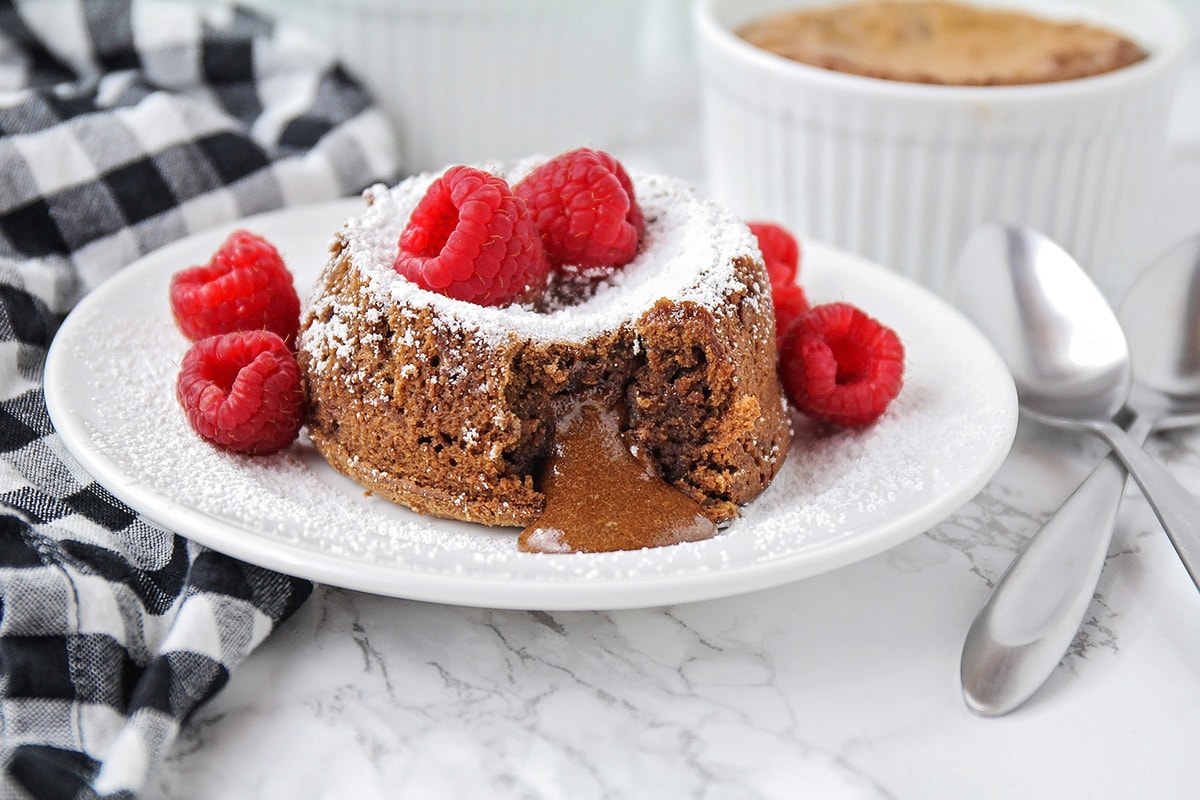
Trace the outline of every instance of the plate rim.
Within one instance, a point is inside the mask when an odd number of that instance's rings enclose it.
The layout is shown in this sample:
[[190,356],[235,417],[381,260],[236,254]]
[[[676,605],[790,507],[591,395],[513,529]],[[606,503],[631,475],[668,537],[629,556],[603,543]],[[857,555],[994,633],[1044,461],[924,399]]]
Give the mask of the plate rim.
[[[813,241],[804,241],[807,258],[832,256],[881,281],[894,283],[956,319],[976,336],[981,352],[994,361],[989,373],[1008,389],[1008,414],[1001,444],[990,450],[971,475],[932,501],[871,527],[869,531],[822,544],[816,551],[800,549],[765,560],[697,572],[572,582],[553,575],[544,580],[513,581],[512,576],[450,575],[392,563],[374,563],[271,538],[205,512],[179,505],[145,487],[127,475],[92,442],[82,418],[72,410],[72,399],[56,379],[71,361],[65,353],[78,320],[129,283],[136,282],[139,272],[177,251],[190,251],[207,239],[218,243],[231,229],[303,219],[307,214],[326,221],[331,236],[338,222],[363,207],[361,198],[348,198],[270,211],[228,222],[190,235],[137,258],[83,297],[64,320],[51,343],[44,364],[43,391],[52,424],[64,446],[89,475],[113,495],[156,524],[211,549],[258,566],[324,584],[399,598],[496,609],[601,610],[650,607],[722,598],[802,580],[874,556],[923,533],[952,514],[982,490],[1005,462],[1015,439],[1018,416],[1016,392],[1006,366],[986,338],[958,310],[923,287],[859,255]],[[587,557],[587,554],[537,555],[541,558]]]

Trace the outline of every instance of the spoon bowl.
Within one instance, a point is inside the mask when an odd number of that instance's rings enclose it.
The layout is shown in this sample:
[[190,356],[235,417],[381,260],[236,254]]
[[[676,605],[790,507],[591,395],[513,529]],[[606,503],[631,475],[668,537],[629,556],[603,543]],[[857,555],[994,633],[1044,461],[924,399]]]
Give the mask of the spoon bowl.
[[992,341],[1012,373],[1022,411],[1052,423],[1111,419],[1126,401],[1132,385],[1131,354],[1119,321],[1100,291],[1064,249],[1034,229],[998,225],[982,228],[969,239],[959,258],[955,289],[956,299]]
[[1180,241],[1165,251],[1132,286],[1120,306],[1118,318],[1125,332],[1135,367],[1135,381],[1130,402],[1143,414],[1154,413],[1163,418],[1157,428],[1178,427],[1194,423],[1200,416],[1200,232]]

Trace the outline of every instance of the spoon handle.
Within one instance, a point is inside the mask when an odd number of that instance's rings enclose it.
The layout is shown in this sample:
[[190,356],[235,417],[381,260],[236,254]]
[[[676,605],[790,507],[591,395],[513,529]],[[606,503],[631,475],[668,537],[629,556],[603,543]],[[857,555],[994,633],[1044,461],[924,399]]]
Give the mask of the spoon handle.
[[[1029,699],[1049,678],[1074,640],[1093,597],[1106,558],[1128,473],[1120,460],[1110,454],[1085,479],[1027,543],[996,584],[967,634],[959,668],[965,702],[975,713],[996,717],[1013,711]],[[1148,419],[1138,416],[1130,430],[1131,441],[1144,441],[1152,426]]]
[[1130,474],[1138,484],[1196,586],[1200,590],[1200,500],[1179,483],[1167,469],[1143,450],[1139,443],[1113,422],[1096,426],[1093,430],[1107,441],[1113,451],[1124,463]]

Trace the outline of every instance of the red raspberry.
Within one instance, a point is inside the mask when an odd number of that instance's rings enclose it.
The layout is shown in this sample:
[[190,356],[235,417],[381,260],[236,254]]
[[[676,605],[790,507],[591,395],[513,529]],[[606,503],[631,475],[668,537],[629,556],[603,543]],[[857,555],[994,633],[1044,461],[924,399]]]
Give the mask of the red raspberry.
[[457,299],[488,306],[505,305],[543,288],[550,268],[527,207],[503,179],[471,167],[454,166],[433,182],[414,210],[399,240],[399,254],[393,266],[397,272],[421,287]]
[[245,230],[238,230],[230,235],[207,264],[182,270],[173,276],[170,285],[170,301],[175,321],[182,332],[193,341],[217,334],[240,330],[271,330],[291,345],[298,332],[300,303],[291,275],[277,249],[264,239]]
[[799,410],[817,419],[849,427],[866,425],[879,417],[901,389],[904,369],[904,349],[896,333],[851,304],[839,302],[816,306],[796,320],[784,338],[780,354],[780,374],[788,397]]
[[789,231],[776,223],[760,221],[746,223],[758,241],[772,285],[782,284],[789,285],[794,283],[799,270],[800,250],[799,243]]
[[772,286],[772,291],[775,313],[776,332],[777,344],[782,342],[783,338],[796,320],[811,307],[802,288],[794,283],[785,284]]
[[297,361],[281,337],[269,331],[255,330],[220,334],[197,341],[184,356],[177,382],[177,397],[194,429],[204,438],[228,450],[255,455],[269,454],[287,447],[298,435],[302,423],[303,397]]
[[516,185],[515,191],[529,206],[548,256],[555,264],[585,267],[621,266],[634,259],[645,228],[644,218],[635,196],[632,183],[621,164],[610,154],[585,148],[580,148],[560,155],[537,167]]

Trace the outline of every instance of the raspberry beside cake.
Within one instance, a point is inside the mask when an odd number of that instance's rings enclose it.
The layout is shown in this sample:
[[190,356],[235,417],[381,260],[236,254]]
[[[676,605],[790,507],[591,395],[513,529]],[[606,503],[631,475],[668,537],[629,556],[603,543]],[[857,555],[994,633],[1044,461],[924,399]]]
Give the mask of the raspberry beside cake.
[[[525,526],[535,521],[546,503],[537,476],[553,445],[556,407],[564,396],[589,394],[616,398],[626,443],[670,484],[698,503],[709,520],[726,521],[767,486],[784,461],[790,440],[789,418],[776,372],[775,329],[769,282],[753,236],[745,225],[674,178],[634,173],[632,177],[646,227],[636,258],[608,277],[552,285],[553,301],[499,308],[479,306],[419,288],[393,270],[400,233],[435,175],[414,176],[395,187],[368,190],[368,210],[339,230],[302,322],[298,357],[308,396],[307,424],[313,444],[331,465],[373,492],[422,513],[492,525]],[[515,184],[533,163],[489,170]]]

